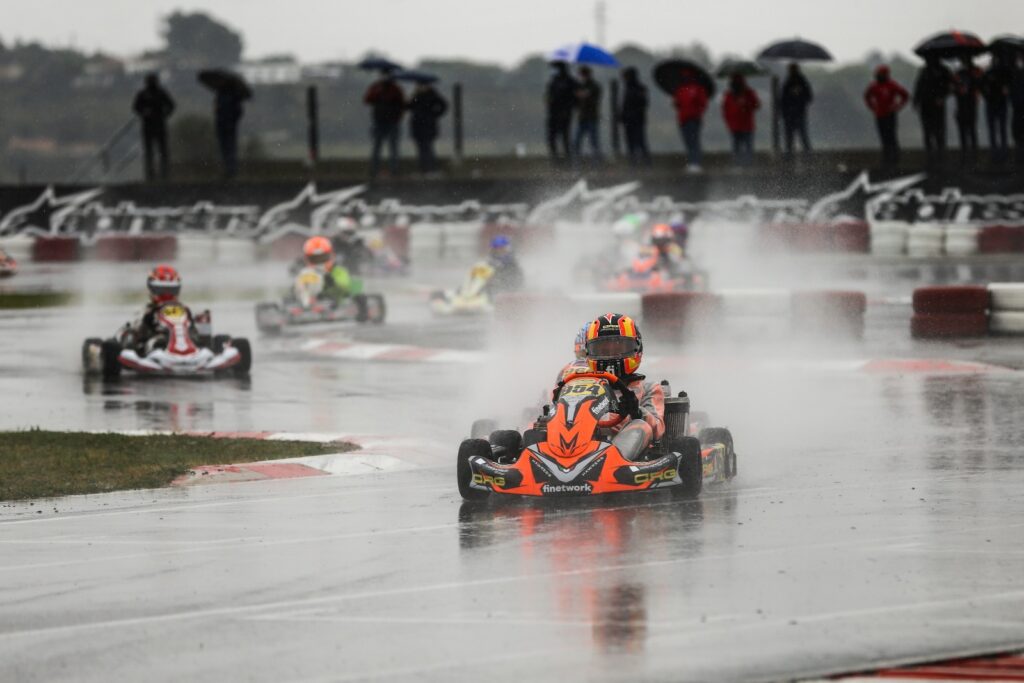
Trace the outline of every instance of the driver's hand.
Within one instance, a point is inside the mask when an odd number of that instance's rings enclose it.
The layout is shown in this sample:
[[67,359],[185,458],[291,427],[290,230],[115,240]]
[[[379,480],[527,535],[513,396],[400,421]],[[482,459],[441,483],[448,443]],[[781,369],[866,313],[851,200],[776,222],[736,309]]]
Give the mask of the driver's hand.
[[633,391],[627,390],[618,398],[619,408],[620,412],[632,418],[637,419],[643,418],[640,409],[639,400]]

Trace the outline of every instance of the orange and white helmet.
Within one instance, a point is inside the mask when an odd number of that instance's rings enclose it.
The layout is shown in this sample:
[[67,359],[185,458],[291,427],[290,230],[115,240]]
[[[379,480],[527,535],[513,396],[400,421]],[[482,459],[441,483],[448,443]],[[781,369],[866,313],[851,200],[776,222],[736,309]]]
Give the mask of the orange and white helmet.
[[307,266],[324,272],[328,272],[333,268],[334,262],[334,251],[330,241],[326,238],[322,236],[316,236],[308,239],[303,246],[303,250],[304,260]]
[[157,265],[149,274],[147,278],[147,287],[153,303],[165,303],[177,299],[181,289],[181,279],[176,269],[168,265]]
[[628,316],[615,313],[608,313],[597,318],[588,325],[586,333],[586,359],[592,371],[598,372],[607,371],[621,377],[636,373],[640,366],[643,350],[642,337],[634,320]]
[[656,247],[663,248],[673,243],[676,238],[670,225],[665,223],[659,223],[652,228],[650,235],[651,244]]

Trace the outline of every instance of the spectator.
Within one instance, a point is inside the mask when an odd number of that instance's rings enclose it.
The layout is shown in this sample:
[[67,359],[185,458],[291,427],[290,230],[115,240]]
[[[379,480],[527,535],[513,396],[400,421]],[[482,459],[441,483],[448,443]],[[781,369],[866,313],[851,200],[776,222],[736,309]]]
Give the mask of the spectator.
[[389,149],[389,171],[392,176],[398,175],[399,140],[401,119],[406,106],[404,93],[396,83],[390,72],[383,72],[380,78],[369,87],[364,96],[364,103],[371,107],[372,123],[371,133],[372,137],[372,147],[370,171],[370,177],[375,178],[379,171],[382,147],[386,143]]
[[965,163],[976,160],[978,144],[977,139],[977,119],[978,101],[981,90],[983,75],[982,71],[974,65],[971,57],[962,57],[962,67],[956,72],[953,83],[956,102],[956,120],[958,128],[961,151],[961,162]]
[[1012,108],[1011,128],[1016,148],[1016,163],[1020,166],[1024,166],[1024,55],[1018,54],[1014,60],[1011,72],[1010,83],[1010,100]]
[[636,165],[640,164],[649,165],[651,161],[646,136],[646,119],[649,102],[648,90],[639,80],[637,70],[633,67],[628,67],[622,71],[623,93],[618,117],[624,129],[628,159],[631,165]]
[[224,167],[224,178],[234,178],[238,171],[238,127],[243,114],[243,103],[249,96],[247,89],[234,86],[226,86],[218,89],[215,94],[215,131]]
[[760,106],[760,102],[755,91],[748,86],[744,77],[735,73],[730,80],[730,86],[724,96],[722,106],[723,117],[732,136],[735,159],[740,163],[747,163],[751,160],[753,153],[753,138],[755,127],[755,112]]
[[687,68],[682,75],[680,84],[673,94],[673,101],[677,114],[677,119],[686,150],[687,156],[687,171],[697,173],[702,172],[702,158],[701,135],[702,120],[708,104],[708,93],[706,89],[699,81],[697,74]]
[[584,137],[589,139],[592,152],[596,159],[602,158],[598,133],[601,92],[600,85],[592,78],[592,70],[586,66],[582,66],[579,71],[580,79],[576,94],[578,102],[577,129],[574,144],[575,155],[581,158]]
[[160,85],[157,74],[146,75],[144,88],[137,93],[133,103],[133,111],[141,120],[143,143],[145,177],[147,181],[153,180],[156,175],[154,168],[154,149],[160,155],[159,178],[166,179],[168,175],[169,162],[167,140],[167,120],[175,109],[175,103],[167,91]]
[[946,146],[946,98],[950,95],[952,84],[952,77],[949,71],[937,57],[927,57],[925,66],[920,70],[914,87],[913,98],[913,105],[918,110],[921,121],[928,164],[942,163]]
[[419,169],[421,173],[426,174],[435,170],[437,165],[434,144],[439,132],[438,127],[438,120],[446,113],[448,106],[447,102],[429,83],[421,83],[416,86],[415,91],[408,105],[410,112],[410,133],[417,146]]
[[808,131],[807,110],[813,99],[813,94],[810,84],[801,71],[798,64],[794,62],[789,65],[788,74],[781,87],[780,100],[780,109],[784,130],[786,154],[791,157],[793,153],[794,143],[794,138],[798,135],[805,153],[811,151]]
[[991,156],[994,163],[1000,164],[1005,162],[1008,154],[1007,130],[1011,72],[1006,53],[999,51],[993,51],[992,62],[982,78],[981,92],[985,102],[986,121],[988,130]]
[[910,98],[908,91],[891,77],[888,65],[879,65],[875,72],[875,81],[865,90],[864,98],[868,107],[874,114],[882,148],[882,160],[884,166],[896,166],[899,161],[899,148],[897,136],[897,114],[906,105]]
[[566,160],[571,159],[570,136],[572,114],[577,101],[576,93],[580,85],[571,76],[565,63],[556,61],[553,65],[553,74],[547,85],[545,93],[545,102],[547,110],[547,119],[546,123],[548,146],[552,160],[557,162],[560,158],[559,151],[559,142]]

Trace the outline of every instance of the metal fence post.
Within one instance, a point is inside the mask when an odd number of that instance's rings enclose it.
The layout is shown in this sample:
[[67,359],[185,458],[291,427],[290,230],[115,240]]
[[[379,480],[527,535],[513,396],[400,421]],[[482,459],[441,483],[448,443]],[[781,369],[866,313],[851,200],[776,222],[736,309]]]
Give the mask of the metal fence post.
[[316,86],[308,86],[306,94],[307,132],[308,138],[308,161],[311,166],[315,167],[319,160],[319,128],[318,105],[318,94]]
[[463,110],[462,87],[462,83],[455,83],[452,87],[453,136],[453,165],[461,165],[463,160],[463,141],[464,132],[463,125]]
[[779,80],[777,75],[772,75],[771,82],[771,115],[772,137],[772,147],[774,154],[778,155],[781,147],[780,140],[779,101]]
[[609,92],[611,139],[611,145],[615,158],[621,158],[620,129],[620,122],[618,117],[619,105],[619,84],[617,79],[612,79],[610,83]]

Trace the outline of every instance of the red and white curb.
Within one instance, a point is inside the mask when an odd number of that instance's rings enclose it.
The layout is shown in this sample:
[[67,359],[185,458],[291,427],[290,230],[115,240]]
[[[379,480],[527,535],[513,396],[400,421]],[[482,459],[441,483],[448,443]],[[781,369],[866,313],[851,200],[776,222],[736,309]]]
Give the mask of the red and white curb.
[[393,472],[414,469],[420,465],[413,458],[429,452],[431,448],[420,439],[340,433],[305,433],[254,431],[175,432],[154,430],[128,430],[115,432],[126,435],[160,435],[181,434],[214,438],[256,439],[271,441],[305,441],[319,443],[344,442],[356,444],[359,448],[351,451],[292,458],[272,459],[256,462],[197,466],[171,483],[178,486],[334,475],[354,475]]
[[481,362],[485,356],[484,352],[474,351],[430,348],[407,345],[343,342],[313,339],[303,343],[299,348],[305,352],[338,359],[401,362],[470,363]]
[[840,676],[822,680],[817,683],[841,681],[847,683],[877,683],[878,679],[929,681],[1002,681],[1006,682],[1024,681],[1024,653],[1016,653],[958,659],[886,669],[850,676]]

